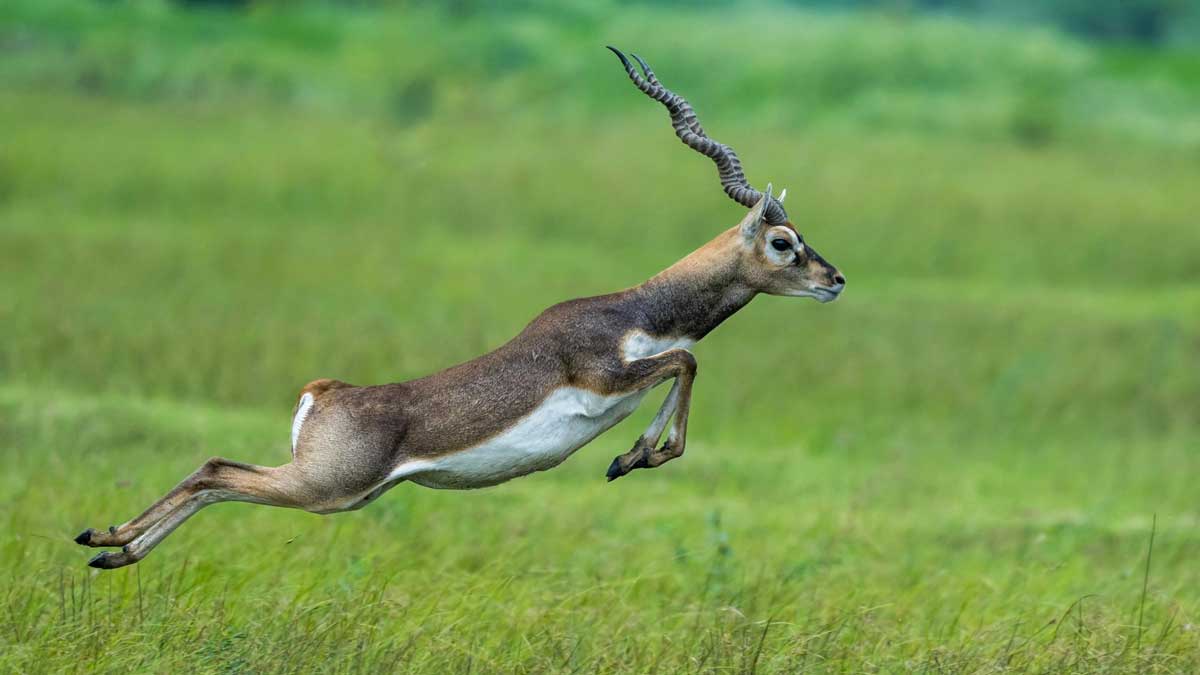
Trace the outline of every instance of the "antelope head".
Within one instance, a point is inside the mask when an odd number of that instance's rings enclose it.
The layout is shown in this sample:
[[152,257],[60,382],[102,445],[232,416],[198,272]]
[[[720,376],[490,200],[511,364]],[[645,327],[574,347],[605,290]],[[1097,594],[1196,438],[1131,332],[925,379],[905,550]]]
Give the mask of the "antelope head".
[[715,161],[723,189],[729,197],[751,210],[724,241],[737,260],[738,274],[742,281],[758,292],[777,295],[813,298],[821,302],[829,302],[837,298],[845,287],[845,277],[807,243],[788,217],[783,205],[786,190],[776,199],[769,184],[766,193],[754,189],[747,181],[739,159],[732,148],[709,137],[699,123],[692,107],[684,98],[664,87],[644,60],[632,53],[643,72],[639,72],[621,51],[609,46],[621,61],[629,77],[638,89],[667,108],[675,133],[685,145]]

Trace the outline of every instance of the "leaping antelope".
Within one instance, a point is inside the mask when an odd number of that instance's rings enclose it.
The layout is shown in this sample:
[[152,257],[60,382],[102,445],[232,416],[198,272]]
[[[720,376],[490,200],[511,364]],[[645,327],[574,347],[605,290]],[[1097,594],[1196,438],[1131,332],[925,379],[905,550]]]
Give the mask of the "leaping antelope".
[[[611,482],[635,469],[657,467],[683,454],[696,362],[689,348],[759,294],[809,297],[825,303],[838,298],[846,279],[805,242],[786,215],[782,201],[749,186],[735,151],[705,134],[688,102],[664,87],[647,64],[635,54],[641,74],[619,50],[611,47],[636,87],[668,109],[675,133],[686,145],[715,161],[725,193],[750,210],[740,223],[640,285],[611,294],[562,302],[544,311],[510,342],[476,359],[415,381],[360,387],[329,378],[313,381],[301,390],[292,421],[292,462],[274,468],[213,457],[135,519],[103,531],[88,528],[74,540],[91,547],[120,546],[121,550],[100,553],[89,561],[91,567],[110,569],[138,562],[183,522],[205,506],[228,500],[295,508],[321,514],[360,509],[403,480],[431,488],[464,489],[490,486],[552,467],[632,413],[650,389],[670,379],[674,382],[653,420],[629,451],[614,458],[605,475]],[[657,445],[670,420],[674,420],[664,445]]]

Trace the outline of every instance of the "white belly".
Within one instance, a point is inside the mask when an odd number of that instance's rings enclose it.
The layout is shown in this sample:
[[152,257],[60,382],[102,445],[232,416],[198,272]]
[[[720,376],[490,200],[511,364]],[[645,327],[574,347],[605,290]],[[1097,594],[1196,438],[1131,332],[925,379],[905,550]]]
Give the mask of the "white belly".
[[648,390],[625,395],[603,396],[583,389],[564,387],[554,391],[534,410],[508,429],[476,446],[433,459],[406,462],[395,469],[389,479],[405,478],[426,487],[464,489],[490,486],[536,471],[552,468],[562,462],[575,451],[634,412]]

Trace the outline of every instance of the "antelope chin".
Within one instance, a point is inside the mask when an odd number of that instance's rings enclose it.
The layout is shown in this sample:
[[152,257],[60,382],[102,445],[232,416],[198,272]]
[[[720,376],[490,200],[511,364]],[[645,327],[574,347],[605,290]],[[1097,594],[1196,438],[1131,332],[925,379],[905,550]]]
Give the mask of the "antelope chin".
[[837,299],[840,295],[842,289],[823,287],[818,287],[790,292],[783,294],[792,297],[808,297],[824,304]]
[[841,291],[823,287],[821,288],[815,288],[812,297],[824,304],[835,300],[840,296]]

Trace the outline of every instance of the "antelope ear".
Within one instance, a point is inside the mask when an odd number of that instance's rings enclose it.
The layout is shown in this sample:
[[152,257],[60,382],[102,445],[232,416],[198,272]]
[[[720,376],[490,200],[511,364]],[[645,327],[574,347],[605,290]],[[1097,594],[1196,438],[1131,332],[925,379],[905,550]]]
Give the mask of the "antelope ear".
[[768,184],[766,191],[759,200],[751,209],[739,225],[739,229],[744,239],[747,243],[752,244],[756,241],[759,233],[763,226],[764,218],[767,206],[772,198],[772,185]]

